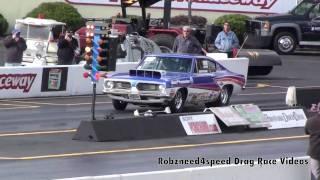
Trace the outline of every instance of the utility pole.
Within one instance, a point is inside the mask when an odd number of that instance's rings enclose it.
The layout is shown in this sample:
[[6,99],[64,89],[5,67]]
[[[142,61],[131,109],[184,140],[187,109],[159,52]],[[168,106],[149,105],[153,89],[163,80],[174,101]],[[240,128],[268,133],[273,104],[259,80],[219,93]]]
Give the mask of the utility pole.
[[192,23],[192,0],[189,0],[188,3],[188,22],[190,26]]

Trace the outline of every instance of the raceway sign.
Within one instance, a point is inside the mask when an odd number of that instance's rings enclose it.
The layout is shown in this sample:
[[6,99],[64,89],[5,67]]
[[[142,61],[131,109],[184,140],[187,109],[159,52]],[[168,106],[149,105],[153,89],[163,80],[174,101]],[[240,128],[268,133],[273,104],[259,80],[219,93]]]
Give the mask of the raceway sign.
[[19,89],[23,90],[24,93],[28,93],[30,90],[32,86],[37,74],[0,74],[0,90],[5,89]]
[[[297,1],[292,1],[288,2],[287,0],[193,0],[192,7],[193,10],[213,11],[230,12],[258,13],[268,14],[271,13],[285,13],[293,9],[297,5]],[[120,6],[120,0],[66,0],[67,3],[74,4],[101,5]],[[172,9],[188,9],[188,0],[172,0]],[[164,3],[165,2],[161,1],[151,6],[157,8],[163,8]],[[138,5],[133,5],[136,6]]]

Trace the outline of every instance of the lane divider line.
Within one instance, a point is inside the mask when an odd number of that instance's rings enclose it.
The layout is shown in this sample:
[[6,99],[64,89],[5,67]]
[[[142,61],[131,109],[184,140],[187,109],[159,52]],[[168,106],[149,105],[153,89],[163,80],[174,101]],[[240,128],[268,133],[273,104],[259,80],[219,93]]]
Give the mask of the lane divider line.
[[288,92],[272,92],[268,93],[252,93],[244,94],[246,93],[242,94],[238,94],[238,96],[248,96],[263,95],[276,95],[285,94]]
[[40,108],[40,106],[26,106],[22,107],[12,107],[8,108],[10,107],[6,108],[0,108],[0,110],[8,110],[21,109],[27,109]]
[[[52,103],[37,102],[25,101],[21,101],[9,100],[6,102],[11,102],[25,104],[29,104],[44,105],[60,106],[73,106],[86,105],[90,105],[91,103],[92,102],[88,103],[76,103],[68,104]],[[113,102],[111,102],[96,102],[96,104],[109,104]]]
[[100,151],[84,152],[74,153],[58,154],[46,155],[36,156],[14,157],[0,157],[0,160],[37,160],[41,159],[58,158],[78,157],[82,156],[95,155],[103,155],[116,153],[135,152],[142,152],[156,150],[165,150],[172,149],[187,148],[191,148],[207,146],[218,145],[222,145],[239,144],[248,143],[263,142],[274,141],[291,140],[304,139],[310,137],[307,135],[303,135],[299,136],[292,136],[284,137],[266,138],[257,139],[237,140],[233,141],[213,142],[209,143],[193,144],[184,145],[164,146],[155,147],[143,148],[124,149],[112,150],[104,150]]
[[18,136],[33,135],[41,135],[52,134],[67,133],[76,132],[76,129],[70,129],[68,130],[61,130],[45,131],[31,132],[27,132],[11,133],[6,133],[0,134],[0,137],[5,137]]

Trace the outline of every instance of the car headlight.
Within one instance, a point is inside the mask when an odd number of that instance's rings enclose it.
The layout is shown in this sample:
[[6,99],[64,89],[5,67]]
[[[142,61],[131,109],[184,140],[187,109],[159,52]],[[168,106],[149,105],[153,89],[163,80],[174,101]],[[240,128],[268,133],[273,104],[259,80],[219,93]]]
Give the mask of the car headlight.
[[105,83],[105,87],[108,89],[112,89],[114,86],[114,82],[110,81],[108,81]]
[[164,85],[159,85],[159,91],[163,93],[165,93],[166,88],[165,87]]

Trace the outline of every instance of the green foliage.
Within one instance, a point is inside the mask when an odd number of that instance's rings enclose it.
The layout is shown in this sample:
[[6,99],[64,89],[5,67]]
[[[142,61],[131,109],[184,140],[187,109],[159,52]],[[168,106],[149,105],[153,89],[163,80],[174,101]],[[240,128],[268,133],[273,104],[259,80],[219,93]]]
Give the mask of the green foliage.
[[[179,16],[175,16],[171,18],[170,23],[173,25],[189,25],[188,18],[188,16],[184,15],[177,15]],[[192,16],[191,21],[192,19],[191,25],[195,25],[200,27],[204,27],[206,25],[207,21],[208,20],[204,17],[200,16]]]
[[43,3],[41,4],[26,15],[26,17],[38,17],[39,14],[43,14],[45,19],[53,19],[61,22],[65,22],[69,28],[70,27],[74,31],[78,29],[83,26],[84,26],[84,20],[80,14],[77,10],[77,9],[70,5],[66,3],[60,2],[53,2],[51,3]]
[[225,15],[221,16],[215,20],[214,24],[217,25],[223,26],[224,22],[228,21],[231,27],[231,30],[234,31],[239,39],[240,42],[242,42],[244,37],[244,33],[246,32],[245,21],[250,18],[249,16],[238,14],[233,14],[229,15]]
[[6,19],[4,18],[2,14],[0,14],[0,36],[3,36],[6,32],[8,28],[8,23]]

